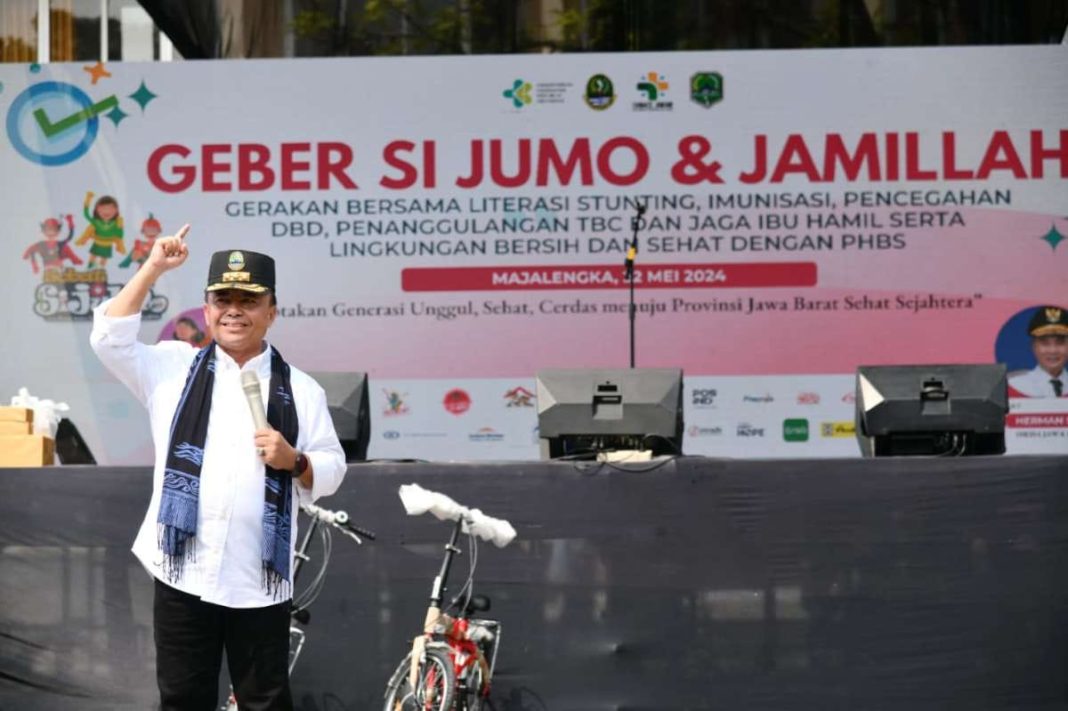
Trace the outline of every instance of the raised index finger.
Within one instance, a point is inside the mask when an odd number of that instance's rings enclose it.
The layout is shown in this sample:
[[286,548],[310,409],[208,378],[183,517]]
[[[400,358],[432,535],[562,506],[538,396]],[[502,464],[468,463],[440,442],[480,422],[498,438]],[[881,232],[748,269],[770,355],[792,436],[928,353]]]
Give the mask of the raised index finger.
[[181,227],[175,235],[176,238],[180,240],[184,240],[185,235],[186,235],[190,228],[190,224],[187,223]]

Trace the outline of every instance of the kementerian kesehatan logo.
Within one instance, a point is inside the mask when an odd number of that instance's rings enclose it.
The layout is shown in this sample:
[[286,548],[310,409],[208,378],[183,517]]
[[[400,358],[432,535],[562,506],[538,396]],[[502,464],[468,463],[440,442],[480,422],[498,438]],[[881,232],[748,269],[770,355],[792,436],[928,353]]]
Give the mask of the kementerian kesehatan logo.
[[[72,83],[51,80],[37,81],[17,95],[8,108],[6,123],[8,137],[16,151],[26,160],[45,166],[61,166],[77,160],[88,151],[98,136],[101,114],[111,121],[116,128],[131,114],[124,110],[118,93],[108,93],[101,97],[96,83],[112,76],[102,62],[83,67],[96,98]],[[137,104],[143,114],[146,106],[157,96],[142,81],[139,87],[125,97]],[[29,66],[30,75],[39,75],[44,71],[38,63]]]
[[596,110],[604,110],[610,107],[614,103],[615,99],[614,87],[610,78],[604,74],[595,74],[587,81],[584,99],[589,107]]
[[532,103],[531,91],[533,87],[532,84],[520,78],[516,78],[511,88],[503,90],[503,97],[511,101],[514,108],[519,109]]
[[690,78],[690,95],[692,100],[705,108],[709,108],[723,99],[723,76],[717,72],[697,72]]

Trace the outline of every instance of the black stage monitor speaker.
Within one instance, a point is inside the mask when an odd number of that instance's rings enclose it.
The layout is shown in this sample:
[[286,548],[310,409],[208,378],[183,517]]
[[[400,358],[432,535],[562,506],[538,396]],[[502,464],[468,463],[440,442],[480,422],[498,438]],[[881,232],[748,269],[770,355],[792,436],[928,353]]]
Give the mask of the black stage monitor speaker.
[[309,374],[325,389],[328,405],[335,429],[345,453],[347,462],[366,461],[371,428],[367,374],[362,372],[318,372]]
[[1005,418],[1008,408],[1006,370],[1002,364],[958,364],[950,365],[862,366],[856,371],[856,434],[863,456],[897,456],[920,455],[952,456],[1000,454],[1005,452]]
[[539,434],[542,459],[589,456],[612,450],[652,450],[654,454],[681,454],[683,427],[682,395],[682,369],[656,368],[636,369],[551,369],[539,371],[536,378]]
[[88,446],[71,420],[63,417],[58,424],[54,443],[55,451],[60,463],[64,465],[79,464],[97,465],[97,463]]

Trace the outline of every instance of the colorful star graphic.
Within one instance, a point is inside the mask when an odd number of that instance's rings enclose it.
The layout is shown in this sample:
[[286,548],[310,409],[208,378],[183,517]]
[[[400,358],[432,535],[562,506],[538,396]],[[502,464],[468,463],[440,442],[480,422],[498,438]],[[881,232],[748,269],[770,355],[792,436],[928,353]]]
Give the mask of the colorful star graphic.
[[141,108],[144,112],[145,107],[154,99],[158,96],[149,90],[142,80],[140,87],[133,93],[129,95]]
[[1051,245],[1051,248],[1055,251],[1060,242],[1061,242],[1068,238],[1057,230],[1056,225],[1051,225],[1050,231],[1039,238]]
[[83,70],[90,74],[91,80],[91,84],[95,86],[100,79],[107,77],[109,78],[113,75],[105,69],[103,62],[98,61],[95,65],[89,66],[84,66]]
[[118,106],[116,106],[110,111],[106,115],[113,123],[117,127],[122,120],[129,115]]

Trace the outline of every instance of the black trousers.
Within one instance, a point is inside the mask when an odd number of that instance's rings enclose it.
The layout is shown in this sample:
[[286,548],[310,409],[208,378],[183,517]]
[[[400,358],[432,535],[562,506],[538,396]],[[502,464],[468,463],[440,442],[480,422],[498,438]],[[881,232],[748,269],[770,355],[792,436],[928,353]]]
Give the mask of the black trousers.
[[290,601],[262,608],[236,609],[208,603],[155,580],[154,628],[157,657],[157,680],[160,692],[162,711],[213,711],[217,708],[219,672],[224,649],[239,708],[243,711],[293,711],[288,675]]

